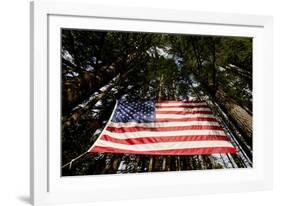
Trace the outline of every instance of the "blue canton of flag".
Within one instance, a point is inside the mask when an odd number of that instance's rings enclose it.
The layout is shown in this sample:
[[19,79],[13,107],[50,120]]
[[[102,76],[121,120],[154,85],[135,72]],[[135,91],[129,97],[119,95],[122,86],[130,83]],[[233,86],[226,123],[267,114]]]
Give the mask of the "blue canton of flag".
[[112,122],[132,122],[143,123],[154,122],[155,120],[155,102],[153,101],[136,101],[120,100],[117,105],[115,112],[112,118]]

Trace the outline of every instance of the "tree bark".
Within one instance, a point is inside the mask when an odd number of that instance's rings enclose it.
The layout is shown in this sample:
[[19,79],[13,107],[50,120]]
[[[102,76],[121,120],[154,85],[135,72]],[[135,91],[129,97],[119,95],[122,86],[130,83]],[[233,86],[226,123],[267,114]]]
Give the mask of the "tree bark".
[[216,94],[216,99],[220,105],[222,105],[224,109],[224,112],[228,115],[238,128],[240,133],[246,138],[245,140],[251,147],[252,145],[252,116],[243,108],[239,105],[232,99],[225,97],[225,95],[222,89],[218,89],[218,91]]

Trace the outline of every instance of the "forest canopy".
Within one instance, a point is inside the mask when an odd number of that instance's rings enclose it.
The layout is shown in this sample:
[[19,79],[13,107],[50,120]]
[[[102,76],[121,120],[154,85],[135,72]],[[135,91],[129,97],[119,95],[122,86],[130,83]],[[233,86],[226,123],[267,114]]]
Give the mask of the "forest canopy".
[[[242,150],[241,154],[233,155],[229,161],[233,161],[238,167],[246,167],[251,165],[252,139],[252,38],[174,34],[127,32],[101,31],[66,29],[61,29],[61,36],[62,46],[61,50],[62,106],[62,165],[66,163],[88,149],[100,133],[111,113],[116,100],[121,98],[159,101],[160,100],[182,100],[205,99],[212,100],[219,113],[227,115],[226,124],[237,138],[238,143]],[[80,166],[73,170],[63,170],[63,175],[116,173],[124,157],[119,155],[119,162],[114,167],[114,154],[99,154],[86,157],[80,162]],[[138,172],[149,170],[149,163],[136,164],[131,171]],[[215,161],[210,167],[226,167]],[[209,157],[203,157],[203,163],[207,165]],[[110,169],[106,170],[107,160],[111,163]],[[135,156],[145,162],[150,161],[143,157]],[[101,161],[99,168],[93,162]],[[154,165],[152,171],[161,170]],[[130,160],[127,164],[134,162]]]

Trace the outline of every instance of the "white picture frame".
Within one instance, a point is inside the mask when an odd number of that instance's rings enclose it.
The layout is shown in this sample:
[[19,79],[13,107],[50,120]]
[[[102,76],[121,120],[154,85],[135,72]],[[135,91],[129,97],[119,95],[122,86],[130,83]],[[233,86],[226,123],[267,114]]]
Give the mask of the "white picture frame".
[[[88,202],[93,201],[129,199],[153,197],[178,196],[193,194],[206,194],[224,192],[239,192],[271,189],[273,182],[272,168],[273,128],[273,108],[272,81],[273,77],[272,56],[272,17],[236,14],[167,10],[152,8],[142,8],[109,6],[81,3],[70,3],[58,1],[33,1],[31,5],[31,136],[31,200],[34,205],[53,203]],[[60,177],[60,145],[59,128],[60,118],[59,114],[60,96],[60,77],[58,68],[60,60],[60,36],[58,32],[62,27],[131,31],[142,31],[195,34],[200,34],[253,37],[253,59],[254,81],[253,86],[254,102],[253,107],[254,119],[253,123],[254,133],[254,167],[247,169],[195,171],[140,174]]]

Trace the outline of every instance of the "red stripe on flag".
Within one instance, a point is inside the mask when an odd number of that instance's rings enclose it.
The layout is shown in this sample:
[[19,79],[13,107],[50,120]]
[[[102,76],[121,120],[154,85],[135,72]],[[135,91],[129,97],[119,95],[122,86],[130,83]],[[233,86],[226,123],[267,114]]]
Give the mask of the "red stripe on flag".
[[169,106],[154,106],[157,108],[210,108],[206,105],[171,105]]
[[189,141],[212,141],[212,140],[216,141],[220,140],[221,141],[229,141],[229,139],[227,136],[217,135],[203,135],[183,136],[177,136],[157,137],[153,137],[137,138],[119,139],[112,137],[108,135],[102,135],[101,138],[103,140],[116,143],[129,145],[144,144],[158,143],[161,142],[161,143],[166,142],[170,142]]
[[156,109],[156,114],[176,114],[181,115],[196,114],[212,114],[212,112],[210,111],[157,111]]
[[221,130],[222,132],[223,128],[221,126],[205,125],[191,125],[189,126],[179,126],[161,127],[110,127],[110,126],[105,129],[108,131],[118,133],[132,132],[147,131],[163,132],[164,131],[171,131],[190,130]]
[[161,100],[163,101],[158,101],[155,103],[204,103],[207,101],[203,100],[189,100],[191,101],[185,100],[181,101],[169,100]]
[[197,148],[177,149],[168,150],[148,151],[142,151],[128,150],[115,148],[109,147],[94,146],[89,152],[108,152],[117,153],[132,154],[136,154],[155,155],[191,155],[204,154],[223,153],[236,153],[236,149],[233,147],[219,147]]
[[204,117],[198,117],[190,118],[186,117],[188,118],[156,118],[156,122],[180,122],[195,121],[205,121],[216,122],[218,121],[214,118]]

